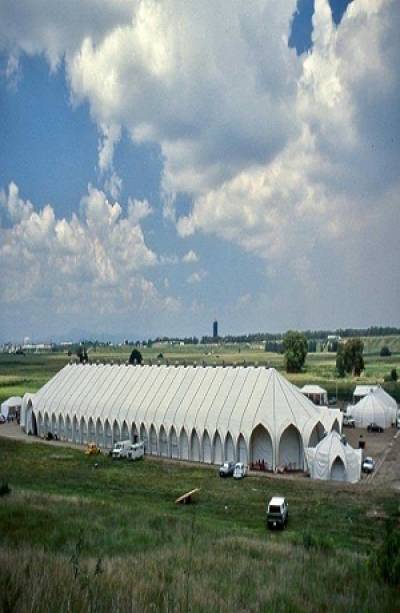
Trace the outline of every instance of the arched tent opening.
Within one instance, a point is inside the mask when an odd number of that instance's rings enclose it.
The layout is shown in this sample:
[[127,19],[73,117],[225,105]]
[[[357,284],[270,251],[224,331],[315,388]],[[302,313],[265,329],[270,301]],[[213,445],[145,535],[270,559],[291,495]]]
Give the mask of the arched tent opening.
[[112,431],[111,426],[108,420],[106,420],[105,425],[105,429],[104,427],[105,432],[104,436],[106,449],[107,448],[112,448]]
[[220,435],[219,435],[218,431],[217,431],[214,436],[212,448],[212,452],[213,462],[215,464],[222,464],[223,460],[223,449]]
[[80,421],[80,433],[81,443],[83,444],[87,444],[87,425],[85,419],[82,417]]
[[72,425],[73,433],[73,442],[78,443],[80,442],[80,433],[79,429],[78,418],[75,416],[74,415],[73,422],[73,427]]
[[133,422],[132,421],[131,428],[131,441],[132,439],[133,443],[137,443],[139,439],[139,435],[136,424]]
[[238,438],[237,447],[237,455],[238,461],[243,463],[246,464],[248,463],[247,446],[244,438],[242,434],[240,434]]
[[100,418],[98,418],[96,422],[96,444],[99,446],[103,447],[104,445],[104,434],[103,425]]
[[206,463],[210,463],[212,462],[212,458],[211,441],[209,435],[207,431],[205,431],[203,436],[202,453],[203,461]]
[[180,439],[179,443],[180,449],[180,458],[186,460],[190,459],[189,458],[189,448],[188,437],[184,428],[182,428],[180,435]]
[[279,446],[279,465],[284,466],[292,470],[303,470],[303,443],[299,432],[294,425],[289,425],[284,431],[281,436]]
[[170,450],[170,456],[173,458],[179,458],[179,449],[177,437],[176,432],[174,427],[172,426],[170,430],[169,438]]
[[332,426],[332,431],[335,431],[339,433],[339,434],[341,433],[340,428],[340,427],[339,423],[337,419],[335,419]]
[[66,439],[71,442],[72,442],[73,438],[72,426],[72,422],[70,417],[69,414],[66,418]]
[[112,438],[113,444],[120,441],[121,439],[121,433],[119,425],[117,421],[115,420],[114,420],[112,432]]
[[38,417],[38,424],[39,436],[43,436],[44,434],[44,421],[41,412],[39,412]]
[[45,437],[50,430],[50,424],[49,415],[48,417],[47,411],[44,415],[44,431]]
[[148,442],[147,431],[145,425],[142,423],[140,427],[140,438],[144,443],[144,447],[146,454],[148,451]]
[[91,443],[95,442],[96,440],[96,431],[94,421],[92,417],[90,417],[88,423],[88,442]]
[[252,464],[259,464],[265,467],[265,469],[270,470],[273,468],[273,448],[271,436],[268,431],[263,425],[260,424],[253,430],[250,441],[250,460]]
[[319,442],[323,439],[325,434],[325,430],[321,422],[318,422],[314,427],[310,435],[309,442],[309,447],[316,447]]
[[199,438],[195,429],[192,430],[190,445],[190,460],[199,462],[201,458],[200,457],[200,443]]
[[159,437],[160,455],[166,457],[168,456],[168,441],[166,432],[164,426],[161,426],[160,430]]
[[125,420],[122,425],[121,436],[121,440],[126,441],[126,440],[130,440],[129,429],[127,424]]
[[53,412],[51,419],[51,431],[53,435],[58,435],[58,427],[57,418],[55,414]]
[[65,428],[64,419],[62,415],[59,416],[58,425],[59,437],[62,441],[65,437]]
[[31,412],[31,431],[33,436],[37,436],[38,434],[38,429],[36,416],[34,411],[32,409]]
[[229,461],[234,461],[236,460],[235,453],[235,448],[231,434],[228,431],[228,433],[225,440],[225,459]]
[[150,453],[154,455],[158,455],[158,448],[157,433],[155,428],[153,424],[152,424],[150,428]]
[[332,465],[331,470],[331,478],[332,480],[341,481],[346,481],[346,472],[344,464],[342,460],[339,456],[337,456]]

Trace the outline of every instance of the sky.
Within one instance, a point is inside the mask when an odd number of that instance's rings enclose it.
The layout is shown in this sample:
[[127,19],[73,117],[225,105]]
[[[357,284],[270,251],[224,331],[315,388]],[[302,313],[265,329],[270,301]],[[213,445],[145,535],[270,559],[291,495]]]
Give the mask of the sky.
[[220,334],[400,324],[399,227],[399,55],[400,3],[396,0],[201,0],[35,0],[3,0],[0,5],[0,341],[77,339],[81,336],[133,338],[211,334],[212,321],[218,318]]

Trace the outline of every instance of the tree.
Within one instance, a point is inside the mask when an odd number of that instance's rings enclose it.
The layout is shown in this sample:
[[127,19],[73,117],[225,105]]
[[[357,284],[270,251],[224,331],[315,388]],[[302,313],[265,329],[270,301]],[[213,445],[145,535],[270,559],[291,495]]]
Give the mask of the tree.
[[130,355],[129,360],[129,364],[133,364],[133,365],[142,363],[143,359],[142,355],[140,351],[136,349],[133,349]]
[[87,351],[84,345],[80,345],[77,350],[76,354],[78,358],[80,363],[83,363],[88,361],[88,356]]
[[397,382],[398,378],[398,376],[396,368],[393,368],[390,373],[391,381]]
[[283,346],[285,354],[285,365],[287,373],[293,373],[300,372],[304,365],[307,354],[308,346],[307,340],[303,333],[295,331],[288,331],[284,337],[283,342]]
[[364,345],[361,339],[356,338],[354,339],[350,339],[344,344],[339,344],[337,352],[336,366],[339,376],[343,377],[346,373],[355,376],[359,376],[364,369],[363,349]]
[[388,346],[383,346],[380,351],[380,356],[383,357],[387,357],[391,356],[391,352]]

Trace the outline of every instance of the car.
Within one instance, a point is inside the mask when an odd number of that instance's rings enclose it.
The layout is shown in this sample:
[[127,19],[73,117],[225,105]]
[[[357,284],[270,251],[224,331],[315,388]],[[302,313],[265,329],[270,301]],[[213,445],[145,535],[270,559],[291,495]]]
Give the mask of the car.
[[240,462],[239,462],[237,463],[236,463],[234,468],[233,477],[235,479],[241,479],[246,476],[247,472],[247,467],[244,463]]
[[226,461],[219,469],[219,473],[220,477],[225,477],[232,476],[234,472],[235,467],[235,463],[232,461]]
[[118,459],[127,458],[132,445],[132,442],[129,438],[128,440],[120,441],[115,443],[113,448],[111,451],[111,457],[114,459]]
[[365,473],[371,473],[374,471],[375,467],[375,462],[372,457],[366,457],[363,462],[362,465],[362,471]]
[[272,497],[267,506],[267,527],[270,529],[279,528],[283,529],[287,525],[289,517],[288,504],[284,497],[276,496]]
[[343,427],[346,427],[355,428],[355,420],[352,416],[348,414],[344,414],[343,417]]
[[384,428],[378,425],[377,423],[373,422],[367,426],[367,431],[370,432],[376,432],[380,433],[384,432]]

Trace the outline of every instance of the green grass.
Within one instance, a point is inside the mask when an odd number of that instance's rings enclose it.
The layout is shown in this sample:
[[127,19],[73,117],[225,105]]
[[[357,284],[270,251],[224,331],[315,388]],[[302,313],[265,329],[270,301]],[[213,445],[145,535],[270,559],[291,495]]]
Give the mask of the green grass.
[[[373,567],[373,554],[381,540],[383,521],[367,513],[375,508],[382,514],[399,517],[399,496],[385,490],[376,490],[367,486],[339,486],[312,482],[305,478],[294,480],[254,477],[238,482],[220,479],[215,468],[183,464],[148,458],[136,463],[114,462],[107,456],[89,458],[77,449],[19,443],[0,438],[0,482],[9,482],[11,493],[0,498],[0,610],[32,611],[189,610],[198,611],[221,610],[329,611],[392,610],[399,592],[380,582]],[[289,528],[283,532],[271,533],[265,529],[265,506],[269,497],[278,494],[287,496],[290,508]],[[194,487],[201,488],[195,505],[175,506],[176,496]]]

